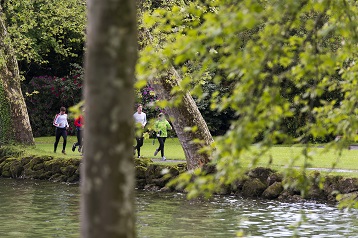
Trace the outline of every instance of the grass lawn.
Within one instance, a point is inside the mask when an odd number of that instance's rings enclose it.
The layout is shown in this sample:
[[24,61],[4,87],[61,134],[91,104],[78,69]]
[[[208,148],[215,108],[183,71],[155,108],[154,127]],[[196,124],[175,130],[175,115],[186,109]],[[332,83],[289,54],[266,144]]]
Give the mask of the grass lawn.
[[[38,156],[46,155],[50,155],[55,157],[70,158],[76,157],[80,157],[80,153],[77,150],[73,153],[71,149],[73,144],[78,139],[74,136],[68,136],[66,150],[67,155],[63,155],[61,152],[62,148],[62,139],[61,137],[57,150],[57,154],[53,153],[53,146],[55,139],[54,135],[53,137],[41,137],[35,138],[35,142],[36,146],[27,148],[26,151],[27,154],[40,155]],[[165,155],[168,160],[181,160],[185,161],[185,158],[183,150],[177,138],[167,138],[165,145]],[[160,159],[160,153],[156,156],[153,155],[155,150],[160,145],[156,139],[153,146],[153,139],[145,139],[144,144],[141,148],[141,157],[155,158]]]
[[[334,163],[337,163],[336,169],[357,170],[353,172],[335,172],[332,174],[339,174],[351,177],[358,177],[358,150],[344,150],[340,158],[335,152],[324,152],[324,148],[313,148],[312,152],[313,160],[309,162],[311,168],[331,168]],[[258,165],[267,167],[268,166],[278,170],[282,169],[289,164],[290,160],[293,159],[295,160],[294,166],[301,166],[304,159],[299,157],[301,151],[301,147],[278,146],[272,148],[260,161]],[[58,146],[57,153],[53,153],[53,149],[54,137],[45,137],[35,138],[36,146],[32,147],[26,149],[26,153],[41,156],[50,155],[55,157],[70,158],[80,157],[80,153],[78,151],[72,152],[71,150],[72,144],[76,141],[76,137],[69,135],[66,149],[67,155],[63,155],[61,152],[62,148],[62,137]],[[181,160],[185,161],[185,158],[183,150],[177,138],[167,138],[165,145],[165,155],[168,160]],[[155,158],[160,159],[160,153],[155,157],[153,156],[155,149],[160,145],[156,139],[153,146],[153,139],[145,139],[143,147],[141,147],[141,153],[142,157]],[[251,162],[249,152],[244,161],[248,164]],[[268,164],[271,159],[271,165]],[[253,145],[253,150],[256,150]]]
[[[335,163],[335,169],[342,170],[341,172],[331,172],[330,174],[336,175],[340,175],[350,177],[358,177],[358,150],[351,150],[345,149],[339,157],[338,152],[332,151],[327,152],[322,148],[312,148],[312,151],[309,153],[312,155],[312,159],[308,160],[309,168],[315,168],[330,169]],[[280,171],[287,167],[293,159],[293,165],[298,167],[304,165],[304,160],[303,156],[300,156],[302,147],[278,146],[274,147],[263,156],[258,164],[259,166],[270,167]],[[328,172],[323,171],[319,172],[326,174]],[[346,172],[350,170],[355,170],[351,172]],[[249,159],[245,160],[249,163]],[[271,166],[270,164],[271,159]]]

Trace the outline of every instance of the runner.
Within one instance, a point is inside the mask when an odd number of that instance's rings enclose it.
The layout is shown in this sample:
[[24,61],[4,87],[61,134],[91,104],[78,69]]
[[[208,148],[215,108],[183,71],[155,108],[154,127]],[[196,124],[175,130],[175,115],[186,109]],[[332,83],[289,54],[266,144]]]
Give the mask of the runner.
[[65,148],[66,150],[67,138],[67,130],[69,126],[67,119],[66,109],[65,107],[61,107],[60,109],[60,113],[56,114],[55,118],[54,119],[53,124],[56,128],[56,139],[54,145],[54,153],[56,153],[57,148],[61,135],[63,138],[63,147],[62,152],[65,156],[66,155]]

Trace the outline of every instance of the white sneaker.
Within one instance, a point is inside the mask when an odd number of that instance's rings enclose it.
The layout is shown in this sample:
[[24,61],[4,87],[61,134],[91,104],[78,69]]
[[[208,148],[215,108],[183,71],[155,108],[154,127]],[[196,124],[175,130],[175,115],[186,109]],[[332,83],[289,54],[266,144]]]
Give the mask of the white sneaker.
[[161,159],[162,161],[166,161],[166,157],[163,156]]

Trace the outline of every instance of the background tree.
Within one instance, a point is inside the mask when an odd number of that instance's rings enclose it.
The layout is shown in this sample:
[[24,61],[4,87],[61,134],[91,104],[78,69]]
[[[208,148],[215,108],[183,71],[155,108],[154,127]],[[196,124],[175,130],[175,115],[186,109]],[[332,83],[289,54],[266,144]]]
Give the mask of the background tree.
[[66,0],[62,1],[50,0],[42,0],[34,1],[30,0],[16,1],[11,1],[5,0],[3,3],[5,19],[10,37],[18,59],[20,64],[20,69],[23,75],[26,79],[30,79],[34,76],[41,76],[46,75],[62,77],[68,74],[71,69],[70,65],[75,64],[82,65],[86,18],[86,1],[82,0]]
[[[14,51],[11,44],[8,39],[8,35],[6,26],[3,20],[3,15],[1,5],[0,7],[0,86],[0,90],[4,96],[0,98],[2,106],[0,121],[1,126],[3,129],[0,133],[5,133],[0,137],[7,136],[7,140],[13,140],[19,143],[31,145],[34,144],[33,136],[25,102],[22,93],[20,83],[20,76],[17,62]],[[9,117],[11,120],[4,120]],[[8,107],[4,106],[8,104]]]
[[[6,27],[6,38],[2,38],[2,45],[6,44],[10,51],[3,47],[7,51],[2,54],[7,61],[7,69],[2,66],[3,76],[14,77],[15,81],[3,80],[2,85],[3,96],[1,100],[2,107],[1,111],[2,129],[2,137],[10,138],[15,136],[15,141],[22,143],[33,143],[33,139],[26,142],[18,136],[29,130],[29,125],[21,125],[20,123],[26,121],[26,106],[22,105],[20,111],[20,104],[23,104],[23,97],[21,93],[20,82],[20,78],[25,80],[21,83],[26,85],[33,76],[51,76],[55,75],[62,78],[75,69],[71,66],[74,62],[82,66],[84,34],[84,28],[86,21],[85,11],[86,5],[85,1],[81,0],[72,0],[60,1],[46,0],[34,1],[30,0],[18,1],[10,1],[6,0],[1,2],[2,27]],[[41,128],[43,123],[49,120],[42,120],[38,121],[39,116],[30,110],[30,118],[32,123]],[[33,91],[26,91],[32,87],[25,87],[25,92],[30,95],[36,95],[29,100],[36,101],[36,99],[42,92],[36,91],[40,94],[32,94]],[[56,104],[53,108],[47,108],[46,113],[53,115],[60,107]],[[72,106],[73,104],[64,103],[59,106]],[[65,85],[61,90],[69,91]],[[6,119],[8,114],[11,115],[11,120]],[[12,56],[7,56],[7,54],[11,51]],[[20,132],[9,132],[14,129]],[[5,137],[5,133],[10,135]],[[36,129],[37,136],[39,131]]]
[[134,69],[137,56],[137,43],[136,8],[135,1],[129,0],[89,0],[88,5],[88,26],[87,31],[88,35],[85,72],[85,93],[86,111],[85,115],[86,121],[85,134],[83,175],[82,180],[82,227],[81,236],[87,238],[108,237],[135,237],[134,204],[134,186],[133,141],[134,127],[133,123],[134,93],[133,87],[134,79]]

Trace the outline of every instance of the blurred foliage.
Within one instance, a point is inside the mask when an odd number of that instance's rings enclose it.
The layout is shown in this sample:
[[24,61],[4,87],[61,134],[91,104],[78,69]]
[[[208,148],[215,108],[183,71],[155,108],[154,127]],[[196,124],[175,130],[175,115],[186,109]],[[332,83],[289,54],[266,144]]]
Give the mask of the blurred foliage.
[[[256,165],[262,155],[272,146],[279,143],[303,144],[301,156],[305,158],[302,169],[308,168],[310,161],[310,147],[312,142],[329,142],[326,147],[341,150],[347,143],[358,139],[357,101],[358,91],[357,64],[358,22],[356,18],[358,11],[358,2],[349,0],[332,1],[328,0],[276,0],[260,1],[244,0],[240,1],[226,0],[197,1],[170,1],[157,5],[154,10],[148,4],[141,22],[141,29],[149,31],[152,39],[147,39],[137,66],[138,81],[158,77],[173,65],[183,78],[180,90],[173,89],[172,95],[180,98],[179,90],[190,91],[199,101],[210,97],[210,108],[212,112],[222,112],[229,109],[235,118],[224,136],[217,138],[212,151],[217,172],[197,179],[196,185],[191,184],[190,193],[214,192],[216,188],[208,184],[225,185],[233,183],[243,171],[240,159],[247,150],[255,143],[260,149],[252,159],[252,168]],[[191,177],[201,173],[197,171],[182,177],[182,181],[191,181]],[[301,194],[305,194],[308,179],[302,178]],[[220,89],[222,84],[231,86],[227,92]],[[342,135],[342,139],[336,143],[332,139],[337,135]],[[216,87],[214,92],[207,89],[214,83]],[[175,97],[173,101],[181,100]]]

